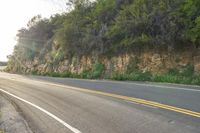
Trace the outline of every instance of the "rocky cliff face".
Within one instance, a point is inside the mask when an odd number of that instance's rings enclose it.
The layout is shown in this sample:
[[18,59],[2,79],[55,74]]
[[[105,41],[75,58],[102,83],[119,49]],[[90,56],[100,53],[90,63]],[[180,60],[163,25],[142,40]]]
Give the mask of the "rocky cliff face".
[[[59,72],[61,73],[67,71],[74,73],[80,73],[85,70],[89,70],[92,69],[93,63],[94,65],[97,61],[99,62],[105,66],[105,74],[110,75],[114,72],[123,73],[129,69],[138,69],[144,72],[151,72],[156,74],[159,73],[165,73],[169,70],[175,68],[181,71],[182,68],[189,64],[194,66],[194,69],[196,73],[200,73],[200,49],[193,49],[189,48],[191,49],[186,49],[179,51],[172,52],[164,51],[156,51],[148,50],[138,53],[131,53],[123,54],[109,58],[105,56],[106,57],[88,57],[84,56],[77,58],[79,57],[72,57],[71,59],[67,59],[66,57],[60,61],[55,62],[52,57],[50,53],[51,52],[46,53],[42,61],[38,58],[36,58],[32,61],[23,62],[23,65],[20,65],[24,73],[28,73],[35,72],[39,74],[44,74],[50,72]],[[12,66],[11,71],[15,72],[18,68],[20,66]]]

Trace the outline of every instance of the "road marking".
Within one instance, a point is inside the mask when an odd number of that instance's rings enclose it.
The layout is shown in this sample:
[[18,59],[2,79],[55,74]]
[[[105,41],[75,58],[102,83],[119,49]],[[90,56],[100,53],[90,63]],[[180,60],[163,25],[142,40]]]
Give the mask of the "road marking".
[[[174,84],[174,85],[178,85],[176,86],[166,86],[161,84],[160,86],[158,82],[158,84],[146,84],[142,83],[128,82],[115,81],[107,80],[93,80],[95,79],[90,80],[86,79],[88,80],[84,79],[75,79],[75,78],[72,80],[81,81],[89,81],[106,83],[107,82],[112,83],[127,84],[131,84],[139,86],[149,87],[153,87],[165,89],[165,88],[169,89],[173,89],[182,90],[189,91],[198,92],[199,94],[200,90],[200,86],[196,85],[190,85],[178,84]],[[4,76],[0,78],[3,78],[8,79],[7,76],[10,78],[10,73],[8,76],[8,74],[4,72],[2,73],[6,75],[2,75]],[[20,76],[16,74],[11,74],[13,75],[20,78],[23,78],[23,76],[18,77]],[[189,86],[193,86],[197,88],[198,89],[192,88],[185,88],[187,87],[191,87]],[[66,78],[70,80],[73,78]],[[172,82],[172,84],[168,83],[169,85],[173,85],[173,84]],[[150,83],[152,82],[148,82],[146,83]],[[165,84],[167,85],[167,83]]]
[[140,104],[149,105],[147,106],[152,106],[163,109],[172,111],[184,114],[191,116],[200,118],[200,112],[197,112],[181,108],[168,105],[159,103],[157,102],[147,100],[131,97],[120,95],[109,93],[98,91],[91,90],[89,89],[85,89],[77,87],[75,87],[64,85],[57,84],[45,82],[40,81],[36,81],[43,84],[50,85],[54,86],[61,87],[74,90],[82,92],[84,92],[92,94],[96,94],[104,96],[111,97],[119,99],[124,100],[135,102]]
[[[166,86],[167,84],[172,85],[173,85],[173,84],[174,83],[169,84],[171,83],[167,83],[164,85],[161,84],[163,83],[152,84],[148,84],[148,83],[151,83],[151,82],[147,82],[147,83],[147,84],[146,84],[142,83],[128,82],[116,81],[106,80],[102,80],[86,79],[75,79],[75,78],[72,80],[81,81],[87,81],[96,82],[107,83],[105,82],[113,83],[126,84],[130,84],[139,86],[150,87],[162,88],[163,90],[163,88],[172,89],[182,90],[189,91],[200,92],[200,86],[196,85],[190,85],[178,84],[174,84],[174,85],[178,85],[176,86]],[[198,88],[198,89],[191,88],[187,88],[185,87],[190,87],[190,86]],[[67,78],[70,79],[71,81],[71,78]],[[180,87],[181,86],[183,87]]]
[[54,119],[66,127],[74,133],[80,133],[82,132],[68,124],[56,116],[44,109],[34,104],[19,97],[6,91],[2,89],[0,89],[0,91],[4,93],[17,99],[32,106],[33,107],[41,111]]
[[[192,86],[197,87],[199,88],[199,89],[190,88],[180,87],[177,86],[181,86],[181,84],[177,84],[176,83],[177,87],[175,86],[170,86],[160,85],[156,84],[158,85],[154,84],[146,84],[140,83],[128,82],[114,81],[108,81],[110,80],[106,81],[106,82],[115,83],[124,84],[128,84],[140,86],[148,87],[152,87],[166,89],[164,88],[168,89],[172,89],[181,90],[187,91],[200,92],[200,88],[198,87],[200,86],[194,85]],[[105,81],[96,81],[99,82],[104,82],[105,84]],[[191,86],[189,85],[182,85],[184,86]],[[170,85],[170,83],[168,84]],[[172,83],[171,85],[173,85]]]
[[[168,105],[159,103],[157,102],[147,100],[131,97],[115,94],[109,93],[98,91],[88,89],[84,88],[75,87],[71,86],[58,84],[42,81],[34,80],[36,81],[32,81],[30,82],[35,82],[48,85],[60,87],[74,90],[78,91],[92,94],[96,94],[104,96],[111,97],[118,99],[130,101],[135,102],[141,104],[152,106],[163,109],[172,111],[180,113],[191,116],[195,117],[200,118],[200,112],[197,112],[186,109],[181,108]],[[21,80],[16,80],[19,82],[24,82]]]
[[198,89],[194,89],[190,88],[190,89],[182,87],[179,87],[167,86],[158,85],[146,84],[132,83],[133,84],[139,86],[152,87],[161,88],[174,89],[180,90],[189,91],[200,92],[200,88],[198,91]]
[[141,104],[131,101],[124,100],[125,102],[134,104],[146,107],[156,109],[158,109],[158,107],[148,105],[144,104]]

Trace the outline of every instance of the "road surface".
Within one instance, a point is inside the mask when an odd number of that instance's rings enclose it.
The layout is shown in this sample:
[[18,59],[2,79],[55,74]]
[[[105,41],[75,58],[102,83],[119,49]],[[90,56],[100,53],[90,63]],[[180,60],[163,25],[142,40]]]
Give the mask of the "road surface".
[[55,78],[35,76],[24,76],[4,73],[0,73],[0,94],[9,99],[21,113],[28,123],[33,132],[40,133],[200,133],[200,87],[178,85],[145,83],[133,82],[120,82],[97,80],[86,80]]

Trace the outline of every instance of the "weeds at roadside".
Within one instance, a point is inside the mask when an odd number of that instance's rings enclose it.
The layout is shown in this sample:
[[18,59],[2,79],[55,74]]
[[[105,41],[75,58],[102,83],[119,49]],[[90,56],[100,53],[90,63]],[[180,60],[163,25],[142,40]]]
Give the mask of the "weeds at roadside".
[[[200,85],[200,75],[195,74],[194,71],[194,67],[191,65],[189,65],[185,66],[180,72],[179,70],[175,68],[169,69],[169,71],[167,73],[163,74],[153,74],[149,72],[145,72],[139,71],[136,67],[133,69],[128,69],[130,70],[124,73],[115,72],[114,71],[112,75],[105,75],[105,67],[103,64],[99,63],[95,63],[92,67],[91,69],[85,70],[78,74],[79,73],[73,73],[69,71],[63,72],[64,73],[54,72],[50,72],[43,74],[39,74],[45,76],[57,77],[61,77],[65,78],[66,77],[71,78],[90,79],[102,79],[102,78],[114,80],[123,81],[144,81],[170,83],[185,84],[196,85]],[[32,72],[37,75],[36,72]]]

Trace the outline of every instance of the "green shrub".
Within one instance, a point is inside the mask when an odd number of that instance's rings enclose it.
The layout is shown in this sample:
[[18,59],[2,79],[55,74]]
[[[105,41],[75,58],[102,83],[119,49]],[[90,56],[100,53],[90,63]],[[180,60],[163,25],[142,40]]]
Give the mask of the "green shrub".
[[138,67],[139,59],[135,57],[132,61],[131,60],[127,66],[126,71],[127,74],[129,74],[133,72],[138,71]]
[[143,73],[139,71],[138,72],[134,72],[130,74],[129,79],[135,81],[151,81],[152,75],[150,72],[147,72]]
[[184,84],[191,84],[191,83],[193,79],[192,77],[182,77],[179,83]]
[[80,75],[81,78],[86,79],[91,79],[91,70],[84,70]]
[[[103,75],[104,71],[105,71],[105,67],[104,65],[100,63],[95,63],[91,69],[85,70],[81,73],[80,74],[76,73],[71,73],[70,71],[66,71],[62,73],[56,72],[50,72],[42,74],[40,74],[41,75],[45,76],[58,77],[80,78],[85,79],[96,79],[101,78],[102,74],[104,78],[109,79],[123,81],[127,80],[136,81],[148,81],[159,82],[178,83],[185,84],[200,85],[200,76],[198,75],[194,75],[194,68],[192,65],[188,65],[184,68],[182,72],[180,72],[176,69],[174,68],[169,70],[167,74],[157,74],[153,75],[149,72],[143,72],[136,69],[135,68],[134,72],[129,73],[125,72],[126,73],[114,72],[111,76],[107,75]],[[39,74],[37,71],[32,71],[31,73],[34,75],[39,75]]]
[[135,72],[130,73],[132,74],[116,73],[112,74],[112,76],[110,78],[114,80],[119,80],[123,81],[124,80],[139,81],[151,81],[152,75],[150,72],[147,72],[143,73],[139,71]]
[[171,75],[179,75],[179,70],[176,68],[172,68],[168,70],[168,74]]
[[92,78],[100,78],[105,70],[105,66],[103,64],[99,63],[95,63],[92,68],[91,77]]
[[57,72],[53,72],[49,74],[53,77],[60,77],[60,74]]
[[188,65],[184,67],[181,73],[182,76],[188,76],[186,77],[191,76],[194,74],[194,66],[190,64],[188,64]]
[[110,79],[115,80],[121,80],[119,81],[128,80],[129,79],[128,75],[116,72],[117,73],[113,73],[110,78]]
[[58,64],[60,61],[64,60],[64,52],[60,49],[56,51],[52,51],[51,54],[52,58],[53,56],[53,60],[54,64]]
[[169,82],[174,83],[178,82],[178,80],[177,76],[172,75],[168,74],[164,75],[154,75],[152,79],[152,81],[159,82]]
[[66,72],[60,73],[60,77],[71,77],[72,75],[72,73],[68,71],[64,71]]
[[200,77],[198,76],[194,76],[191,81],[191,84],[194,85],[200,85]]

